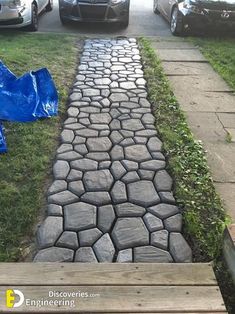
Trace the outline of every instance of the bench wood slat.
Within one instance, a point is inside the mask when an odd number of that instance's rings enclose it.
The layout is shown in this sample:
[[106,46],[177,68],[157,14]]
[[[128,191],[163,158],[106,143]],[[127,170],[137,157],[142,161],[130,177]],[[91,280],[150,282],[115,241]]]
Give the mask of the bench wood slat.
[[[172,286],[165,287],[153,286],[152,287],[140,286],[131,287],[125,286],[98,286],[92,286],[62,287],[49,286],[43,287],[27,286],[23,286],[19,288],[24,294],[26,298],[37,299],[47,298],[49,290],[56,291],[77,292],[75,291],[86,292],[90,294],[99,294],[99,296],[90,298],[75,298],[75,308],[71,308],[71,313],[110,313],[114,312],[121,313],[125,312],[130,313],[134,312],[139,313],[150,312],[155,313],[168,312],[173,313],[186,312],[226,312],[220,292],[218,287],[198,287],[182,286],[178,287]],[[23,305],[19,308],[15,308],[13,313],[51,313],[55,312],[55,307],[53,311],[50,307],[39,308],[29,307]],[[1,287],[0,298],[0,312],[5,313],[12,312],[12,309],[6,310],[5,303],[5,297],[4,292],[8,287]],[[64,313],[69,308],[61,306],[57,308],[57,313]]]
[[64,263],[4,263],[0,263],[0,285],[47,285],[71,285],[126,285],[130,286],[134,285],[163,286],[171,285],[184,286],[204,285],[217,286],[216,279],[211,264],[123,264],[114,263],[112,264]]

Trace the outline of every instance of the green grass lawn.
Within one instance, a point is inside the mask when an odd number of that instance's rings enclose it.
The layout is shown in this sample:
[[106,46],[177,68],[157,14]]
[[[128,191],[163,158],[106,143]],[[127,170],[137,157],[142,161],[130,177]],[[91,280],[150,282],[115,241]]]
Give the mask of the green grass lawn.
[[72,84],[74,77],[78,51],[76,47],[76,37],[64,35],[27,34],[19,32],[0,34],[0,58],[15,74],[20,75],[30,70],[34,70],[43,67],[47,67],[51,73],[57,86],[60,101],[59,106],[59,117],[43,120],[37,122],[25,124],[17,123],[3,123],[7,130],[5,131],[9,152],[4,155],[0,155],[0,262],[7,261],[14,261],[20,258],[22,242],[26,235],[31,235],[33,225],[36,221],[45,202],[45,198],[44,194],[47,188],[48,177],[50,178],[52,163],[58,141],[62,121],[65,111],[68,92]]
[[224,39],[196,38],[192,39],[195,44],[199,46],[200,49],[205,56],[209,61],[213,67],[225,80],[235,91],[235,39],[230,39],[226,38]]

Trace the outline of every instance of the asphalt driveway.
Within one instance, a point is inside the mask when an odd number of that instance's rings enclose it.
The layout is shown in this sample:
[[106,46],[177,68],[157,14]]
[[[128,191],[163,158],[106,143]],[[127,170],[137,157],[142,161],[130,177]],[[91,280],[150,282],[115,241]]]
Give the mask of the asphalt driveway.
[[109,25],[107,28],[107,25],[96,24],[78,23],[72,24],[68,26],[63,26],[60,21],[59,17],[58,4],[58,0],[54,0],[54,8],[52,12],[43,14],[40,18],[39,25],[39,31],[44,32],[74,33],[77,33],[90,36],[98,35],[103,36],[110,35],[135,36],[162,36],[160,37],[172,36],[169,30],[169,26],[165,20],[160,16],[155,15],[153,12],[153,0],[131,0],[130,19],[130,24],[128,28],[124,29],[116,25]]

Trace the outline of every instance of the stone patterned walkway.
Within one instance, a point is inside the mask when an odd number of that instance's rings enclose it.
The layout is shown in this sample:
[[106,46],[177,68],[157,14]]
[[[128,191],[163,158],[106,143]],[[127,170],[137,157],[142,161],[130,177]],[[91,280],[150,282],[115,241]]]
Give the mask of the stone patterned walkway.
[[191,250],[181,233],[182,225],[182,216],[175,202],[172,192],[172,180],[165,169],[166,165],[165,158],[162,152],[162,143],[157,136],[150,104],[147,99],[146,83],[143,77],[142,65],[137,43],[135,39],[118,39],[116,40],[86,40],[84,49],[70,101],[67,118],[61,136],[61,142],[53,169],[54,181],[48,192],[48,215],[37,234],[39,249],[34,261],[101,262],[191,262],[192,258]]

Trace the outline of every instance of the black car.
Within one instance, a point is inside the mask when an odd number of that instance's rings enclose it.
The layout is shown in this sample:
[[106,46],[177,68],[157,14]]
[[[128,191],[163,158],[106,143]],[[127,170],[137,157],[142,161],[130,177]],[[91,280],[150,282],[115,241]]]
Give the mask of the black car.
[[188,29],[195,29],[193,28],[202,29],[219,27],[223,26],[228,27],[235,32],[235,0],[167,0],[154,0],[154,12],[158,14],[161,13],[170,23],[171,32],[175,35],[181,35]]
[[130,0],[59,0],[59,10],[61,22],[64,24],[70,21],[93,22],[119,22],[122,26],[127,27],[129,23],[129,14]]

